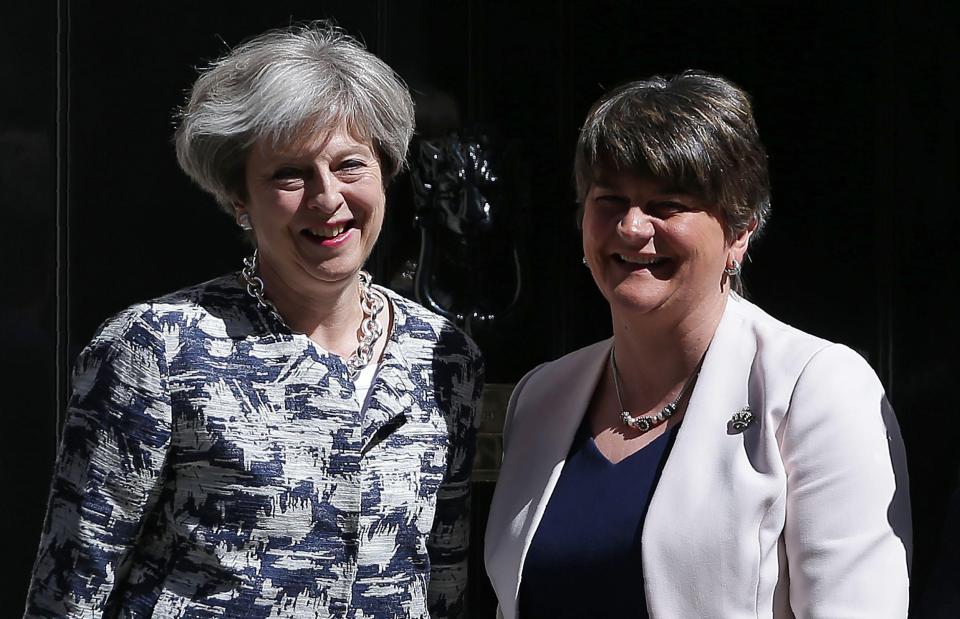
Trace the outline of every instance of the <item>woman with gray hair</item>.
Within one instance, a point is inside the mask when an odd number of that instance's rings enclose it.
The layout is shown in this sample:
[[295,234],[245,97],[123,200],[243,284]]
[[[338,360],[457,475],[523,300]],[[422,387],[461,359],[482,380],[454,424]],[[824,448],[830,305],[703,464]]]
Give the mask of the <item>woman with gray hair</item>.
[[780,323],[741,296],[740,273],[751,237],[761,229],[770,211],[767,160],[746,94],[722,77],[692,72],[626,84],[602,97],[590,111],[580,133],[574,168],[581,205],[584,263],[610,307],[614,336],[533,369],[514,389],[504,430],[504,458],[486,530],[486,565],[505,618],[569,617],[905,617],[910,556],[910,515],[903,449],[896,421],[876,374],[857,353]]
[[215,198],[248,234],[255,249],[240,271],[134,306],[107,321],[77,360],[72,396],[25,616],[285,617],[440,617],[465,615],[469,485],[483,368],[476,345],[448,322],[371,281],[362,268],[380,234],[385,208],[385,187],[403,167],[413,128],[413,105],[406,87],[388,66],[334,26],[320,22],[266,33],[240,46],[202,72],[184,106],[176,133],[177,157],[184,171]]

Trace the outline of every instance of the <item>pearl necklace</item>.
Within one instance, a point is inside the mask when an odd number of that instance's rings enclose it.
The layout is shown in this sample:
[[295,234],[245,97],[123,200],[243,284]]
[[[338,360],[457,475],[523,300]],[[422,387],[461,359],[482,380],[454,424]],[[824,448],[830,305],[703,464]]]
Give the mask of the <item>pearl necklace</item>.
[[621,412],[620,416],[623,423],[643,434],[658,426],[674,415],[681,400],[692,385],[699,373],[700,368],[703,362],[703,356],[694,371],[684,384],[676,398],[663,407],[656,415],[634,416],[629,413],[624,406],[622,398],[620,376],[615,356],[615,347],[611,346],[609,358],[611,366],[616,394]]

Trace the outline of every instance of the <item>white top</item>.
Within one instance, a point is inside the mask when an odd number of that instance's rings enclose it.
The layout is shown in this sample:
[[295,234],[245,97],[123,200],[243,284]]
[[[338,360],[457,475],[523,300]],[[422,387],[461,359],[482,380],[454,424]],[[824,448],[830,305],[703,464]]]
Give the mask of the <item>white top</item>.
[[367,395],[375,377],[379,367],[378,363],[370,362],[360,372],[354,381],[357,401],[362,409],[366,399]]

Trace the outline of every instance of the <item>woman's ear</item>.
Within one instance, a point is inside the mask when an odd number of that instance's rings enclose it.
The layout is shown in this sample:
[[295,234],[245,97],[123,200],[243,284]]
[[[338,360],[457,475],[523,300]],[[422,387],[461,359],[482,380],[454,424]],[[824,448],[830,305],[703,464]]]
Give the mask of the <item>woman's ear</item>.
[[243,204],[239,200],[235,200],[232,205],[234,210],[236,224],[244,231],[251,231],[253,228],[249,214]]
[[753,217],[748,224],[733,240],[730,247],[731,255],[737,262],[742,264],[748,249],[751,236],[756,231],[758,224],[757,218]]

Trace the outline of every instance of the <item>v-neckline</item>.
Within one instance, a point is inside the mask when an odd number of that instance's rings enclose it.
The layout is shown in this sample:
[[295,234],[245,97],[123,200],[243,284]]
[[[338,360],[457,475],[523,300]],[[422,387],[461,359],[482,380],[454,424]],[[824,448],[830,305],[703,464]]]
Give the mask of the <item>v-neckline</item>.
[[679,428],[681,423],[671,426],[667,430],[647,444],[633,452],[617,462],[613,461],[603,453],[597,444],[593,435],[589,428],[588,423],[585,418],[579,431],[585,434],[585,442],[588,448],[594,455],[602,460],[605,466],[610,468],[614,468],[626,463],[644,452],[649,453],[654,446],[658,446],[661,441],[669,441],[671,436],[675,435]]

